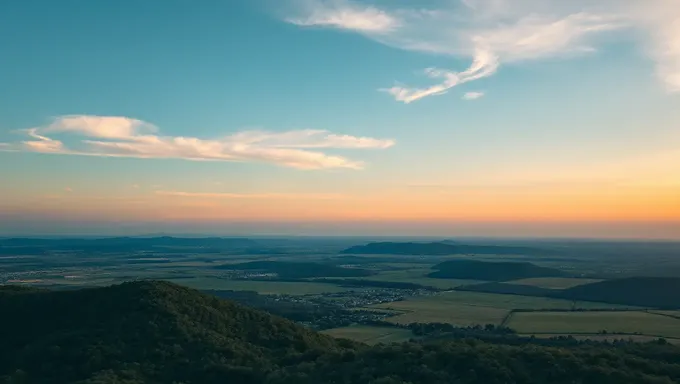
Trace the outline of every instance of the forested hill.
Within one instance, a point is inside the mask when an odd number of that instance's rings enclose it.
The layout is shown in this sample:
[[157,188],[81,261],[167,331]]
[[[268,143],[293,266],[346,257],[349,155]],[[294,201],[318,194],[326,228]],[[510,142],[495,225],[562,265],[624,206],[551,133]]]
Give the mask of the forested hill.
[[610,303],[669,309],[680,309],[680,278],[666,277],[636,277],[610,280],[573,287],[559,293],[558,297],[575,300],[605,302]]
[[554,277],[563,276],[566,274],[559,270],[551,268],[543,267],[527,262],[494,262],[460,259],[462,260],[451,260],[440,263],[432,268],[436,270],[427,276],[435,278],[468,279],[473,280],[496,281],[505,281],[528,278],[541,277]]
[[553,251],[527,247],[507,246],[479,245],[471,245],[453,244],[449,242],[433,242],[427,243],[403,242],[377,242],[364,245],[354,246],[343,250],[342,253],[347,254],[375,254],[408,255],[429,255],[433,256],[442,255],[481,254],[504,255],[537,255],[535,256],[548,255],[554,253]]
[[591,383],[672,383],[680,381],[680,348],[661,342],[642,344],[569,344],[562,347],[550,347],[529,343],[521,345],[499,341],[492,344],[473,339],[420,343],[415,342],[371,347],[326,337],[276,317],[169,283],[157,282],[136,282],[111,287],[57,292],[0,287],[0,384],[134,384],[149,383],[198,384],[237,383],[290,384],[359,383],[363,384],[472,383],[494,384]]
[[[305,354],[313,356],[339,348],[337,341],[280,318],[186,288],[166,282],[138,282],[103,288],[68,291],[34,291],[0,290],[0,341],[0,378],[5,377],[0,383],[14,383],[25,375],[29,383],[71,383],[89,379],[88,383],[114,383],[113,377],[129,377],[135,383],[212,383],[219,379],[229,382],[257,382],[284,358],[305,360]],[[17,377],[14,382],[6,376]]]

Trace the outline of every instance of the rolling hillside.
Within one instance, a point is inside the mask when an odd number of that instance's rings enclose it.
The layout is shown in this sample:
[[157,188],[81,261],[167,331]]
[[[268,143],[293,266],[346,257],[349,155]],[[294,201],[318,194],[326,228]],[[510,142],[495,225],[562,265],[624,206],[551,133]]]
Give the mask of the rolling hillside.
[[0,384],[143,384],[215,384],[219,383],[306,384],[334,384],[483,383],[672,383],[680,381],[680,348],[661,342],[645,344],[581,344],[569,340],[549,346],[513,338],[508,341],[454,340],[369,346],[324,336],[280,318],[186,288],[165,282],[136,282],[103,288],[59,291],[0,287]]

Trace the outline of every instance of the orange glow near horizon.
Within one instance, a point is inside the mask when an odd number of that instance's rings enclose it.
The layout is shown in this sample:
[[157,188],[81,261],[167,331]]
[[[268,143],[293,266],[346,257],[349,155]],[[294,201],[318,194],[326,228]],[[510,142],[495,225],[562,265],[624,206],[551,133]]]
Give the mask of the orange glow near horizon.
[[26,199],[7,210],[16,214],[38,212],[54,217],[77,219],[145,221],[179,220],[202,221],[236,220],[247,221],[325,221],[381,220],[422,221],[460,220],[476,222],[493,221],[676,221],[680,220],[680,186],[591,188],[586,186],[562,187],[544,188],[492,189],[464,189],[460,191],[386,191],[365,196],[336,194],[326,198],[308,198],[303,195],[297,198],[293,195],[262,195],[234,197],[208,197],[204,194],[184,195],[143,194],[125,197],[97,197],[70,193],[59,196]]

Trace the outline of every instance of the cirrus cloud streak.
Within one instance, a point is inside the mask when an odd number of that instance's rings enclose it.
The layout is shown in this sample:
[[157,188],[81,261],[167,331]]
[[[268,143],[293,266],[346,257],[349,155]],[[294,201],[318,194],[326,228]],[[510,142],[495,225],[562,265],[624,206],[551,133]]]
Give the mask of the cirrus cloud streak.
[[401,49],[471,60],[472,64],[463,71],[438,69],[425,71],[425,76],[441,81],[426,87],[413,87],[398,85],[382,90],[390,94],[399,102],[410,103],[426,97],[445,94],[449,90],[464,83],[488,77],[496,73],[503,65],[557,57],[572,57],[595,52],[604,39],[626,39],[642,48],[655,63],[657,76],[670,92],[680,92],[680,0],[674,0],[466,0],[435,1],[433,8],[388,6],[386,2],[367,0],[289,0],[294,4],[291,8],[299,17],[287,20],[302,27],[316,26],[357,32],[380,43]]

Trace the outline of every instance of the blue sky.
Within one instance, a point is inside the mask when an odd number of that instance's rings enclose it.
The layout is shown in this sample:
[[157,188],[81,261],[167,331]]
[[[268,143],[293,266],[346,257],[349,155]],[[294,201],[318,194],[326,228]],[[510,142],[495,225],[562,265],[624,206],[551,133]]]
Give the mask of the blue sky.
[[[0,3],[0,190],[4,196],[0,216],[26,221],[25,231],[46,232],[41,216],[66,223],[97,222],[109,229],[122,222],[173,223],[174,227],[248,220],[287,223],[293,228],[301,221],[358,220],[436,222],[444,233],[448,224],[483,221],[497,229],[499,222],[560,220],[648,222],[652,238],[660,222],[668,223],[664,235],[677,231],[680,215],[672,207],[680,182],[680,4],[675,0],[576,0],[568,4],[557,0],[430,0],[415,8],[407,1],[293,0],[128,1],[25,0]],[[530,189],[545,206],[528,207],[516,189]],[[603,201],[629,202],[592,212]],[[465,234],[484,235],[483,226],[476,225]],[[493,233],[514,235],[510,224],[505,232],[495,229]],[[585,203],[571,196],[594,196]],[[0,231],[13,232],[12,225],[5,224]]]

